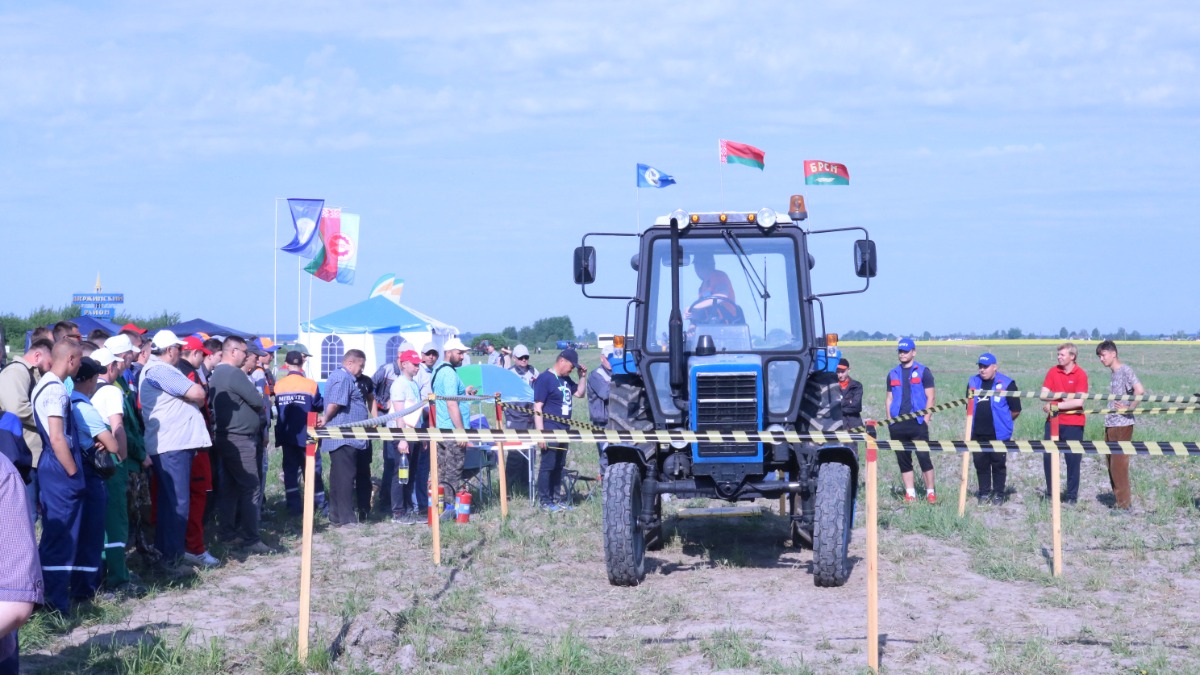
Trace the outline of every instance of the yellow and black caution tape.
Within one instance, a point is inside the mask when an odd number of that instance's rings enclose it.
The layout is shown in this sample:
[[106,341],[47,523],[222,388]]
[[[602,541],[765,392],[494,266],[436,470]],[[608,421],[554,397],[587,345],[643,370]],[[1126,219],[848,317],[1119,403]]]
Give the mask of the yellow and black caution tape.
[[1065,411],[1059,410],[1057,406],[1052,406],[1052,411],[1056,412],[1061,415],[1068,414],[1099,415],[1108,415],[1112,414],[1121,415],[1129,414],[1140,415],[1180,414],[1200,412],[1200,406],[1179,406],[1148,408],[1120,409],[1103,409],[1069,410]]
[[[878,420],[877,425],[888,425],[922,417],[928,414],[963,406],[971,399],[967,397],[940,404],[931,407],[879,421]],[[846,433],[858,434],[865,433],[867,429],[866,425],[849,429]]]
[[1044,395],[1040,392],[1018,391],[970,390],[968,394],[982,398],[1030,398],[1046,400],[1081,400],[1159,403],[1172,403],[1195,404],[1200,403],[1200,395],[1125,395],[1055,392]]
[[603,432],[607,431],[605,428],[571,419],[543,412],[537,412],[527,407],[509,402],[502,402],[501,405],[506,408],[514,409],[518,409],[536,416],[540,416],[545,420],[550,420],[569,425],[575,428],[597,432]]
[[[559,444],[573,442],[598,442],[667,443],[671,441],[700,442],[778,443],[808,441],[822,443],[863,441],[863,434],[841,432],[829,433],[803,433],[791,431],[773,431],[733,432],[676,430],[595,432],[582,430],[464,430],[361,428],[309,428],[310,439],[446,441],[484,445],[538,442]],[[1113,454],[1177,456],[1200,455],[1200,443],[1139,441],[1120,442],[1080,441],[908,441],[881,440],[875,443],[880,450],[922,451],[952,453],[971,452],[1038,453],[1059,452],[1077,454],[1109,455]]]

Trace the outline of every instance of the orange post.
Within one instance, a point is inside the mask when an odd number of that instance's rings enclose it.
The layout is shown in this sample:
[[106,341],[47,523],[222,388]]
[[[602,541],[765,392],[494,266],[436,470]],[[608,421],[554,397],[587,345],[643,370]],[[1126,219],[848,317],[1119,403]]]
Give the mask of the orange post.
[[879,667],[878,587],[878,548],[877,445],[874,436],[874,421],[869,421],[870,432],[867,439],[866,476],[866,558],[867,580],[867,652],[868,666],[873,673],[878,673]]
[[[431,497],[429,507],[431,516],[429,521],[432,535],[432,552],[434,565],[440,565],[440,522],[442,514],[439,502],[437,498],[439,486],[437,442],[431,439],[429,443],[430,459],[430,475]],[[432,395],[430,395],[429,406],[429,429],[436,428],[436,404]]]
[[[964,517],[968,490],[970,457],[971,453],[968,451],[963,454],[962,462],[958,512],[960,518]],[[975,406],[975,398],[973,397],[967,402],[966,422],[964,436],[964,440],[970,442],[973,429],[973,421]]]
[[[1051,482],[1050,489],[1051,493],[1053,558],[1053,576],[1058,577],[1062,576],[1062,554],[1060,480],[1060,454],[1056,447],[1052,452],[1051,459]],[[1059,441],[1059,420],[1056,412],[1052,411],[1050,420],[1051,440],[1055,442]]]
[[[506,471],[506,451],[504,447],[504,443],[501,441],[496,443],[496,447],[498,466],[498,471],[500,486],[500,497],[501,513],[502,519],[506,519],[508,515],[508,505]],[[501,396],[498,392],[495,395],[496,414],[497,426],[502,433],[504,426],[503,407],[500,400]]]
[[[298,639],[298,658],[302,665],[307,663],[309,644],[313,523],[314,519],[315,479],[315,462],[317,447],[315,441],[306,444],[303,505],[301,566]],[[309,412],[307,419],[307,425],[311,431],[315,428],[317,421],[317,412]]]

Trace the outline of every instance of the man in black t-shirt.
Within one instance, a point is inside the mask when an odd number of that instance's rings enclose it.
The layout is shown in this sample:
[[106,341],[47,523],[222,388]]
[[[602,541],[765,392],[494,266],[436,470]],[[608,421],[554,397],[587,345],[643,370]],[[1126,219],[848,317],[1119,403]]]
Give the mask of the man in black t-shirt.
[[[573,398],[583,398],[586,394],[587,369],[579,364],[577,352],[569,348],[559,354],[554,365],[539,375],[534,383],[534,426],[540,430],[569,429],[566,423],[542,417],[544,413],[567,419],[571,419]],[[557,499],[561,484],[567,448],[565,444],[549,444],[540,442],[541,456],[537,486],[538,499],[542,508],[552,511],[573,508],[568,504],[560,504]],[[578,384],[568,376],[575,369],[579,376]]]
[[[1011,440],[1015,421],[1021,411],[1021,398],[991,397],[976,396],[972,421],[971,441]],[[1001,452],[973,453],[973,462],[977,472],[979,486],[978,499],[980,504],[1003,504],[1006,500],[1006,473],[1007,453]],[[990,353],[983,353],[978,360],[978,374],[969,379],[967,390],[969,396],[971,390],[986,391],[1017,391],[1018,387],[1014,380],[997,370],[997,358]]]

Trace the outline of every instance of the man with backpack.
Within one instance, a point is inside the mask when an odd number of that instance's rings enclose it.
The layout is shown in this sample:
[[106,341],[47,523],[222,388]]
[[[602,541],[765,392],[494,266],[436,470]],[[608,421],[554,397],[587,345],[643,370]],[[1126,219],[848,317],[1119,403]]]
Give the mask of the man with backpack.
[[51,352],[53,345],[49,340],[41,339],[31,344],[30,348],[21,356],[16,357],[0,371],[0,410],[16,415],[21,421],[23,437],[32,455],[32,466],[26,482],[26,496],[30,511],[31,522],[36,522],[37,516],[38,475],[37,468],[43,446],[34,418],[31,395],[41,376],[50,370],[52,361]]

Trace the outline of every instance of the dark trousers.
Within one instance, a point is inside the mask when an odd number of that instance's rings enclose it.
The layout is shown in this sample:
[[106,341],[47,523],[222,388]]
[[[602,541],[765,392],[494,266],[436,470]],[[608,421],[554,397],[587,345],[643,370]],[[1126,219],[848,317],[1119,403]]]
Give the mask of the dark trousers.
[[[915,419],[891,425],[889,429],[890,440],[907,441],[929,441],[929,425],[922,423],[918,424]],[[896,457],[901,473],[913,473],[912,451],[896,450]],[[933,471],[933,466],[929,451],[916,451],[917,458],[922,471]]]
[[406,510],[406,503],[394,503],[393,496],[396,491],[397,481],[398,441],[384,441],[382,446],[383,466],[381,477],[381,484],[378,499],[378,510],[383,513],[392,513]]
[[71,596],[77,600],[90,600],[104,580],[103,557],[105,546],[105,534],[104,521],[107,508],[107,491],[104,479],[90,470],[84,469],[86,485],[76,559],[77,572],[71,576]]
[[221,539],[228,541],[240,537],[246,546],[259,542],[259,487],[256,438],[252,435],[227,434],[218,435],[214,449],[221,466],[221,485],[218,494],[218,532]]
[[162,553],[164,563],[175,565],[184,554],[187,523],[190,508],[191,468],[196,449],[172,451],[151,455],[158,487],[155,542],[156,548]]
[[357,450],[356,460],[356,468],[354,480],[357,510],[360,520],[365,521],[371,509],[371,497],[372,487],[371,466],[373,449],[370,443],[366,449]]
[[[1077,501],[1078,495],[1082,455],[1075,453],[1061,453],[1067,469],[1067,482],[1062,498],[1068,501]],[[1084,426],[1068,426],[1059,424],[1059,439],[1065,441],[1082,441],[1084,437]],[[1051,459],[1049,454],[1043,456],[1044,470],[1048,494],[1050,489],[1051,479]],[[1044,440],[1050,440],[1050,424],[1047,420],[1045,427]]]
[[[300,482],[303,475],[305,464],[305,447],[283,445],[281,457],[287,510],[291,515],[302,515],[303,496]],[[321,457],[318,452],[315,458],[315,474],[314,497],[315,505],[318,510],[324,506],[325,498],[321,467]]]
[[335,525],[356,524],[354,489],[358,450],[350,446],[340,446],[329,451],[330,477],[327,497],[330,506],[329,513],[330,522]]
[[[408,442],[409,478],[407,483],[400,483],[396,474],[400,454],[397,450],[392,468],[389,507],[392,514],[397,515],[407,511],[422,512],[427,508],[428,502],[427,486],[429,469],[428,455],[424,450],[424,444],[419,442]],[[423,463],[423,473],[421,468]]]
[[42,566],[45,605],[64,613],[70,612],[71,579],[75,572],[84,507],[84,495],[86,487],[82,466],[78,466],[74,476],[68,476],[51,449],[47,447],[39,461],[40,487],[38,494],[43,526],[39,543],[39,556]]
[[[971,457],[978,475],[979,495],[998,494],[1004,494],[1006,490],[1007,462],[1007,453],[999,452],[985,453],[973,453]],[[974,440],[993,440],[993,439],[975,439]]]
[[556,502],[561,488],[563,472],[566,462],[567,446],[561,446],[549,445],[541,451],[537,487],[538,500],[541,504],[546,505]]

